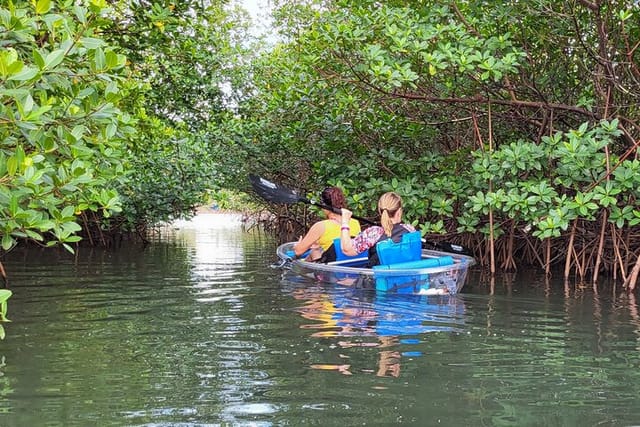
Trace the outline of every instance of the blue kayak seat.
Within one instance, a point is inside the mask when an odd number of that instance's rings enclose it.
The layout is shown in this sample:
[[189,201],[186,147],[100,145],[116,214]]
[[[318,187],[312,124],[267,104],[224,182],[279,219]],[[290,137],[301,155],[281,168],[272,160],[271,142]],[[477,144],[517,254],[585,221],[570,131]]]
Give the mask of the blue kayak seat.
[[341,248],[340,237],[333,240],[333,244],[335,251],[336,259],[335,261],[341,265],[346,266],[359,266],[366,265],[368,258],[368,251],[365,251],[353,256],[346,255]]
[[[285,252],[285,255],[291,259],[295,259],[296,258],[295,251],[293,250],[289,250]],[[307,250],[307,251],[297,258],[301,259],[305,259],[311,252],[311,250]]]
[[421,259],[422,252],[420,231],[404,234],[401,242],[395,243],[389,239],[377,244],[377,249],[381,264],[373,266],[376,290],[387,292],[416,294],[429,288],[429,274],[413,274],[401,275],[385,274],[384,271],[394,270],[421,269],[451,265],[455,263],[451,256],[446,256]]
[[396,243],[391,239],[387,239],[377,243],[376,245],[376,249],[381,265],[396,264],[402,262],[415,261],[420,260],[422,251],[421,233],[417,231],[402,234],[402,240]]
[[440,257],[430,258],[426,258],[415,261],[411,261],[392,264],[377,265],[372,268],[375,270],[389,270],[412,269],[416,269],[431,268],[441,266],[453,265],[455,260],[450,256],[442,256]]

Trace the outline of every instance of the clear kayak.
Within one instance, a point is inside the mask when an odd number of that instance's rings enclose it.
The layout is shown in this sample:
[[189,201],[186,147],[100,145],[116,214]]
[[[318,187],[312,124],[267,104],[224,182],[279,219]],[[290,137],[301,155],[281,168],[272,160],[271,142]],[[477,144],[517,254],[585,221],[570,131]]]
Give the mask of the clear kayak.
[[327,283],[331,283],[362,288],[368,288],[383,292],[426,295],[439,295],[459,293],[465,283],[469,267],[475,264],[474,257],[426,249],[422,249],[421,259],[414,261],[389,265],[376,266],[372,268],[367,267],[368,261],[366,256],[359,257],[326,263],[310,262],[300,258],[293,258],[293,247],[296,242],[289,242],[281,245],[277,248],[277,255],[281,262],[281,266],[289,269],[295,274]]

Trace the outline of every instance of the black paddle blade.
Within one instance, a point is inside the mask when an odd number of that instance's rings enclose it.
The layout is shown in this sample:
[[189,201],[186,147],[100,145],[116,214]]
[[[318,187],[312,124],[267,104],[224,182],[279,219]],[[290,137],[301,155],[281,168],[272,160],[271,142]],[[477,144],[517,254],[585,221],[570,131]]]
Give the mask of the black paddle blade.
[[423,239],[423,242],[434,247],[439,250],[450,253],[462,255],[466,255],[471,256],[472,252],[467,248],[463,246],[447,242],[436,242],[428,241]]
[[465,247],[463,246],[447,242],[441,242],[437,245],[441,248],[440,249],[446,252],[455,253],[463,255],[472,255],[471,251]]
[[[277,203],[292,204],[300,202],[317,206],[317,207],[331,211],[340,214],[341,210],[306,198],[298,195],[295,191],[272,182],[256,175],[250,174],[249,176],[249,180],[255,192],[264,199],[270,202]],[[354,215],[352,215],[352,218],[373,225],[377,223],[365,218]]]
[[270,202],[277,203],[292,204],[300,202],[306,202],[306,199],[298,195],[292,190],[278,185],[270,181],[256,175],[250,174],[249,176],[249,180],[255,192],[264,199]]

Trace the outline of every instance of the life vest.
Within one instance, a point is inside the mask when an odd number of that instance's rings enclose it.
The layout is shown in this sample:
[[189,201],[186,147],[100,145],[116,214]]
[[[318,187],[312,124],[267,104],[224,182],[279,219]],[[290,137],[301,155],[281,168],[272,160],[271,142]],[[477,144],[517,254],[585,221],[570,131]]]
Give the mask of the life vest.
[[368,263],[369,267],[380,264],[379,257],[377,253],[377,244],[390,238],[393,242],[397,243],[401,241],[403,235],[413,231],[403,224],[402,223],[394,224],[392,229],[392,233],[390,237],[383,233],[383,234],[376,243],[376,244],[370,247],[368,251]]

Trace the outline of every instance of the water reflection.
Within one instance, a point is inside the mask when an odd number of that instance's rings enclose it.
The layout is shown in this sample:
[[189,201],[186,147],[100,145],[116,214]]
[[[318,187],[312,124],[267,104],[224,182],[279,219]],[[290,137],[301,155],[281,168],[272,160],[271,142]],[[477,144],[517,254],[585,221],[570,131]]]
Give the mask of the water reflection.
[[240,231],[242,227],[242,216],[238,214],[201,214],[190,220],[179,220],[163,230],[161,240],[171,239],[191,249],[193,260],[195,266],[203,265],[205,269],[212,264],[232,265],[241,263],[244,259],[244,254],[242,248],[242,233],[233,234],[220,232],[224,230],[235,230]]
[[[423,352],[409,347],[425,342],[424,335],[435,332],[458,332],[463,328],[465,308],[463,299],[456,295],[434,296],[377,293],[373,291],[299,281],[290,278],[283,280],[283,290],[301,303],[294,310],[311,323],[303,323],[300,327],[311,331],[310,337],[332,339],[332,347],[341,349],[364,348],[377,348],[378,357],[376,370],[362,369],[363,372],[372,372],[381,377],[399,377],[402,358],[420,357]],[[350,357],[341,353],[339,363],[316,363],[309,365],[312,369],[337,371],[345,375],[353,375],[352,365],[348,361]]]
[[90,425],[180,426],[227,425],[519,425],[637,425],[640,418],[640,316],[636,296],[605,287],[594,289],[531,278],[522,273],[485,283],[472,275],[460,296],[386,295],[282,277],[281,271],[269,267],[274,260],[276,243],[262,235],[244,233],[239,226],[225,222],[225,228],[181,229],[148,248],[124,247],[116,251],[82,251],[74,258],[65,253],[35,251],[22,255],[14,250],[5,260],[13,279],[6,340],[0,340],[0,426],[84,427]]
[[635,295],[632,292],[629,296],[629,307],[631,322],[635,327],[634,332],[637,338],[638,345],[636,348],[636,350],[640,351],[640,317],[637,304]]

